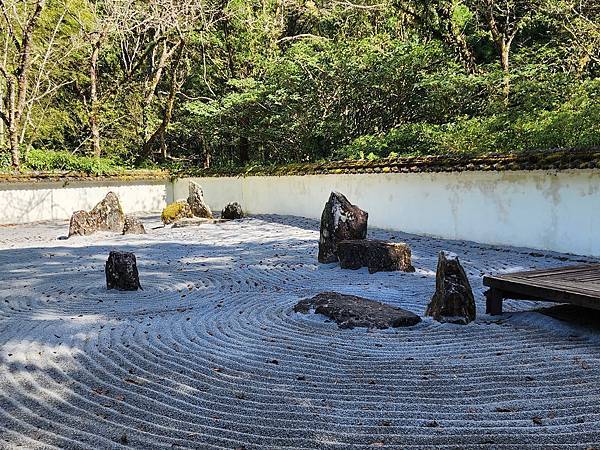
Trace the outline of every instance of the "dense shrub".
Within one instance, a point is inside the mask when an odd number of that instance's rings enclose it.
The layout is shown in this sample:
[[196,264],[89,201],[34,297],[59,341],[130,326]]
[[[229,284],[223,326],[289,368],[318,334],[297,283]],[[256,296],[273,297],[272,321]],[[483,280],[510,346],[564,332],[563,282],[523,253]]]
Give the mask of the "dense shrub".
[[32,170],[41,171],[70,171],[83,172],[92,175],[99,175],[113,173],[120,171],[122,167],[110,158],[97,158],[85,156],[74,155],[65,151],[50,151],[33,149],[27,152],[25,160],[25,167]]

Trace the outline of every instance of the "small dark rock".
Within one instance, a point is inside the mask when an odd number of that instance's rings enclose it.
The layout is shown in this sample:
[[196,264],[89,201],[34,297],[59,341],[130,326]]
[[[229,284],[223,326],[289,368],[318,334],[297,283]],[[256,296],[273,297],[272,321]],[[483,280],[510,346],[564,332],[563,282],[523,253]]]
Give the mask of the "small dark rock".
[[115,289],[129,291],[133,291],[141,289],[135,254],[128,252],[111,251],[105,267],[106,280],[107,284],[107,289]]
[[228,203],[224,208],[221,213],[221,219],[231,220],[242,219],[244,216],[241,205],[237,202]]
[[123,445],[127,445],[129,441],[126,433],[123,433],[118,440],[119,443]]
[[126,215],[125,217],[123,231],[123,235],[130,234],[146,234],[144,226],[138,219],[132,216]]
[[392,327],[412,326],[420,322],[420,317],[411,312],[382,303],[360,297],[332,292],[326,292],[319,294],[312,298],[301,300],[294,308],[295,312],[307,313],[313,308],[317,314],[322,314],[332,319],[342,328],[365,327],[382,329]]
[[344,269],[357,269],[363,267],[368,267],[369,272],[373,273],[381,271],[395,271],[414,272],[415,270],[411,261],[411,249],[406,243],[393,243],[377,240],[346,240],[338,243],[337,248],[337,254],[340,262],[340,266]]
[[338,261],[337,250],[337,245],[340,241],[349,240],[365,239],[367,234],[367,229],[368,213],[356,206],[351,204],[345,196],[338,192],[332,192],[324,208],[321,219],[318,261],[322,263],[332,263]]
[[425,314],[432,317],[439,322],[446,322],[460,324],[467,324],[476,319],[476,305],[471,287],[465,272],[461,265],[457,256],[443,251],[439,253],[436,277],[436,291],[427,309]]

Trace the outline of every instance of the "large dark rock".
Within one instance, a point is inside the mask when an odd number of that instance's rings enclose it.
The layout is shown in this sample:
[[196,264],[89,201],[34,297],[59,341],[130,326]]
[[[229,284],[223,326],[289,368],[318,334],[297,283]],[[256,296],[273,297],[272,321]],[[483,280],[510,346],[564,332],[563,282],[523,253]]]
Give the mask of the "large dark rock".
[[293,308],[295,312],[307,313],[313,309],[318,314],[322,314],[333,320],[342,328],[365,327],[382,329],[392,327],[412,326],[420,322],[420,317],[409,311],[365,298],[333,292],[323,292],[314,297],[302,300]]
[[365,239],[367,234],[367,227],[368,213],[356,206],[351,204],[344,195],[338,192],[332,192],[324,208],[321,219],[320,237],[319,246],[318,261],[322,263],[330,263],[338,261],[337,250],[337,245],[340,241],[349,240]]
[[338,243],[337,250],[337,254],[340,262],[340,266],[344,269],[358,269],[362,267],[368,267],[369,272],[373,273],[381,271],[395,271],[414,272],[415,270],[412,264],[410,247],[404,243],[393,243],[377,240],[346,240]]
[[111,251],[105,266],[107,289],[115,289],[127,291],[133,291],[141,289],[135,255],[130,252]]
[[244,216],[241,205],[237,202],[228,203],[224,208],[221,213],[221,219],[231,220],[242,219]]
[[466,274],[459,261],[456,255],[443,251],[439,253],[436,277],[436,291],[427,309],[425,314],[432,317],[439,322],[445,322],[461,324],[467,324],[476,319],[476,305],[472,290]]
[[123,235],[130,234],[147,234],[144,225],[136,218],[132,216],[126,215],[125,218],[123,230]]
[[200,185],[190,180],[189,185],[189,195],[187,200],[191,210],[192,214],[197,217],[203,218],[207,218],[212,219],[213,215],[208,205],[204,202],[203,191]]
[[117,195],[113,192],[109,192],[104,199],[97,204],[89,213],[84,211],[77,211],[72,215],[69,230],[69,237],[73,235],[86,235],[91,234],[97,231],[107,231],[121,233],[124,227],[125,217]]

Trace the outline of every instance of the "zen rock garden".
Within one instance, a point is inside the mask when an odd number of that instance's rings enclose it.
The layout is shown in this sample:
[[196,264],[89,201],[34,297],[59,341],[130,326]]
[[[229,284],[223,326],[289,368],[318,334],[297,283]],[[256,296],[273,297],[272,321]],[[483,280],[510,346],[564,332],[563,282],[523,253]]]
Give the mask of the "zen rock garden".
[[[513,302],[502,278],[486,301],[483,276],[501,271],[506,276],[533,265],[582,264],[579,257],[420,236],[373,227],[376,212],[336,191],[316,206],[322,220],[272,215],[244,215],[241,203],[232,202],[213,212],[211,199],[198,183],[190,183],[187,197],[168,204],[161,213],[131,215],[125,198],[108,191],[91,210],[74,212],[70,221],[0,228],[0,263],[2,274],[0,296],[0,448],[152,448],[163,447],[272,449],[405,448],[529,448],[586,448],[571,444],[583,442],[592,449],[598,436],[597,397],[593,390],[600,378],[597,330],[562,319],[569,311]],[[69,239],[57,239],[69,226]]]
[[[415,273],[409,244],[367,238],[368,213],[350,202],[344,195],[338,192],[332,192],[323,209],[320,226],[320,238],[318,244],[318,259],[320,263],[339,263],[340,269],[353,269],[367,268],[369,273],[402,271]],[[334,320],[342,328],[364,327],[371,328],[399,327],[416,325],[422,320],[412,312],[365,298],[333,292],[325,292],[312,298],[299,301],[293,310],[306,313],[310,310]],[[435,292],[424,314],[438,321],[464,325],[476,319],[476,306],[471,286],[457,256],[441,251],[437,267]],[[110,231],[125,234],[146,234],[144,226],[138,219],[124,214],[117,195],[111,192],[89,212],[79,210],[72,215],[68,235],[87,235],[97,231]],[[191,180],[187,200],[175,202],[165,207],[160,217],[164,224],[173,224],[173,228],[181,228],[244,218],[241,205],[235,201],[226,205],[221,214],[221,219],[215,219],[210,208],[205,201],[202,187]],[[107,289],[130,291],[141,289],[135,253],[111,251],[105,269]]]

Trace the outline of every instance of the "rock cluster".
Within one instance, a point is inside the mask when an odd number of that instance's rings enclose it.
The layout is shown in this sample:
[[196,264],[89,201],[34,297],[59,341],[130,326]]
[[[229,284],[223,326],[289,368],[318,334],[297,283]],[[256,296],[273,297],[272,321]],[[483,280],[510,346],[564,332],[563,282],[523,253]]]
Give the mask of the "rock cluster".
[[359,208],[358,206],[352,205],[344,195],[338,192],[332,192],[324,208],[321,219],[318,261],[322,263],[332,263],[338,261],[337,250],[337,244],[344,240],[350,240],[365,239],[367,234],[367,229],[368,213]]
[[231,220],[242,219],[244,216],[241,205],[237,202],[228,203],[224,208],[221,213],[221,218],[227,220]]
[[88,235],[100,231],[109,231],[119,233],[123,231],[125,220],[125,215],[120,204],[118,196],[114,192],[109,192],[104,199],[97,204],[92,210],[88,212],[83,210],[74,212],[70,220],[69,237],[76,235]]
[[135,255],[129,252],[111,251],[105,266],[106,281],[107,289],[116,289],[126,291],[133,291],[141,289]]
[[[211,209],[205,201],[202,188],[197,182],[189,181],[189,194],[187,199],[174,202],[166,206],[161,215],[161,219],[164,224],[173,224],[174,227],[198,225],[206,223],[214,223],[218,221],[214,219]],[[242,218],[241,207],[238,203],[232,203],[224,209],[224,214],[231,217],[224,218]]]
[[411,312],[382,303],[357,296],[346,295],[335,292],[323,292],[314,297],[302,300],[293,308],[295,312],[307,313],[314,309],[315,313],[322,314],[336,322],[340,328],[367,327],[383,329],[393,327],[411,326],[421,322],[420,317]]
[[459,261],[456,255],[446,252],[440,252],[438,261],[436,277],[436,290],[428,307],[425,314],[432,317],[439,322],[444,322],[462,324],[467,324],[476,319],[476,306],[472,290],[466,274]]
[[412,265],[411,250],[407,244],[403,243],[394,243],[378,240],[347,240],[339,242],[337,248],[337,253],[340,263],[340,267],[344,269],[357,269],[363,267],[368,267],[369,272],[373,273],[381,271],[395,271],[414,272],[415,270]]

